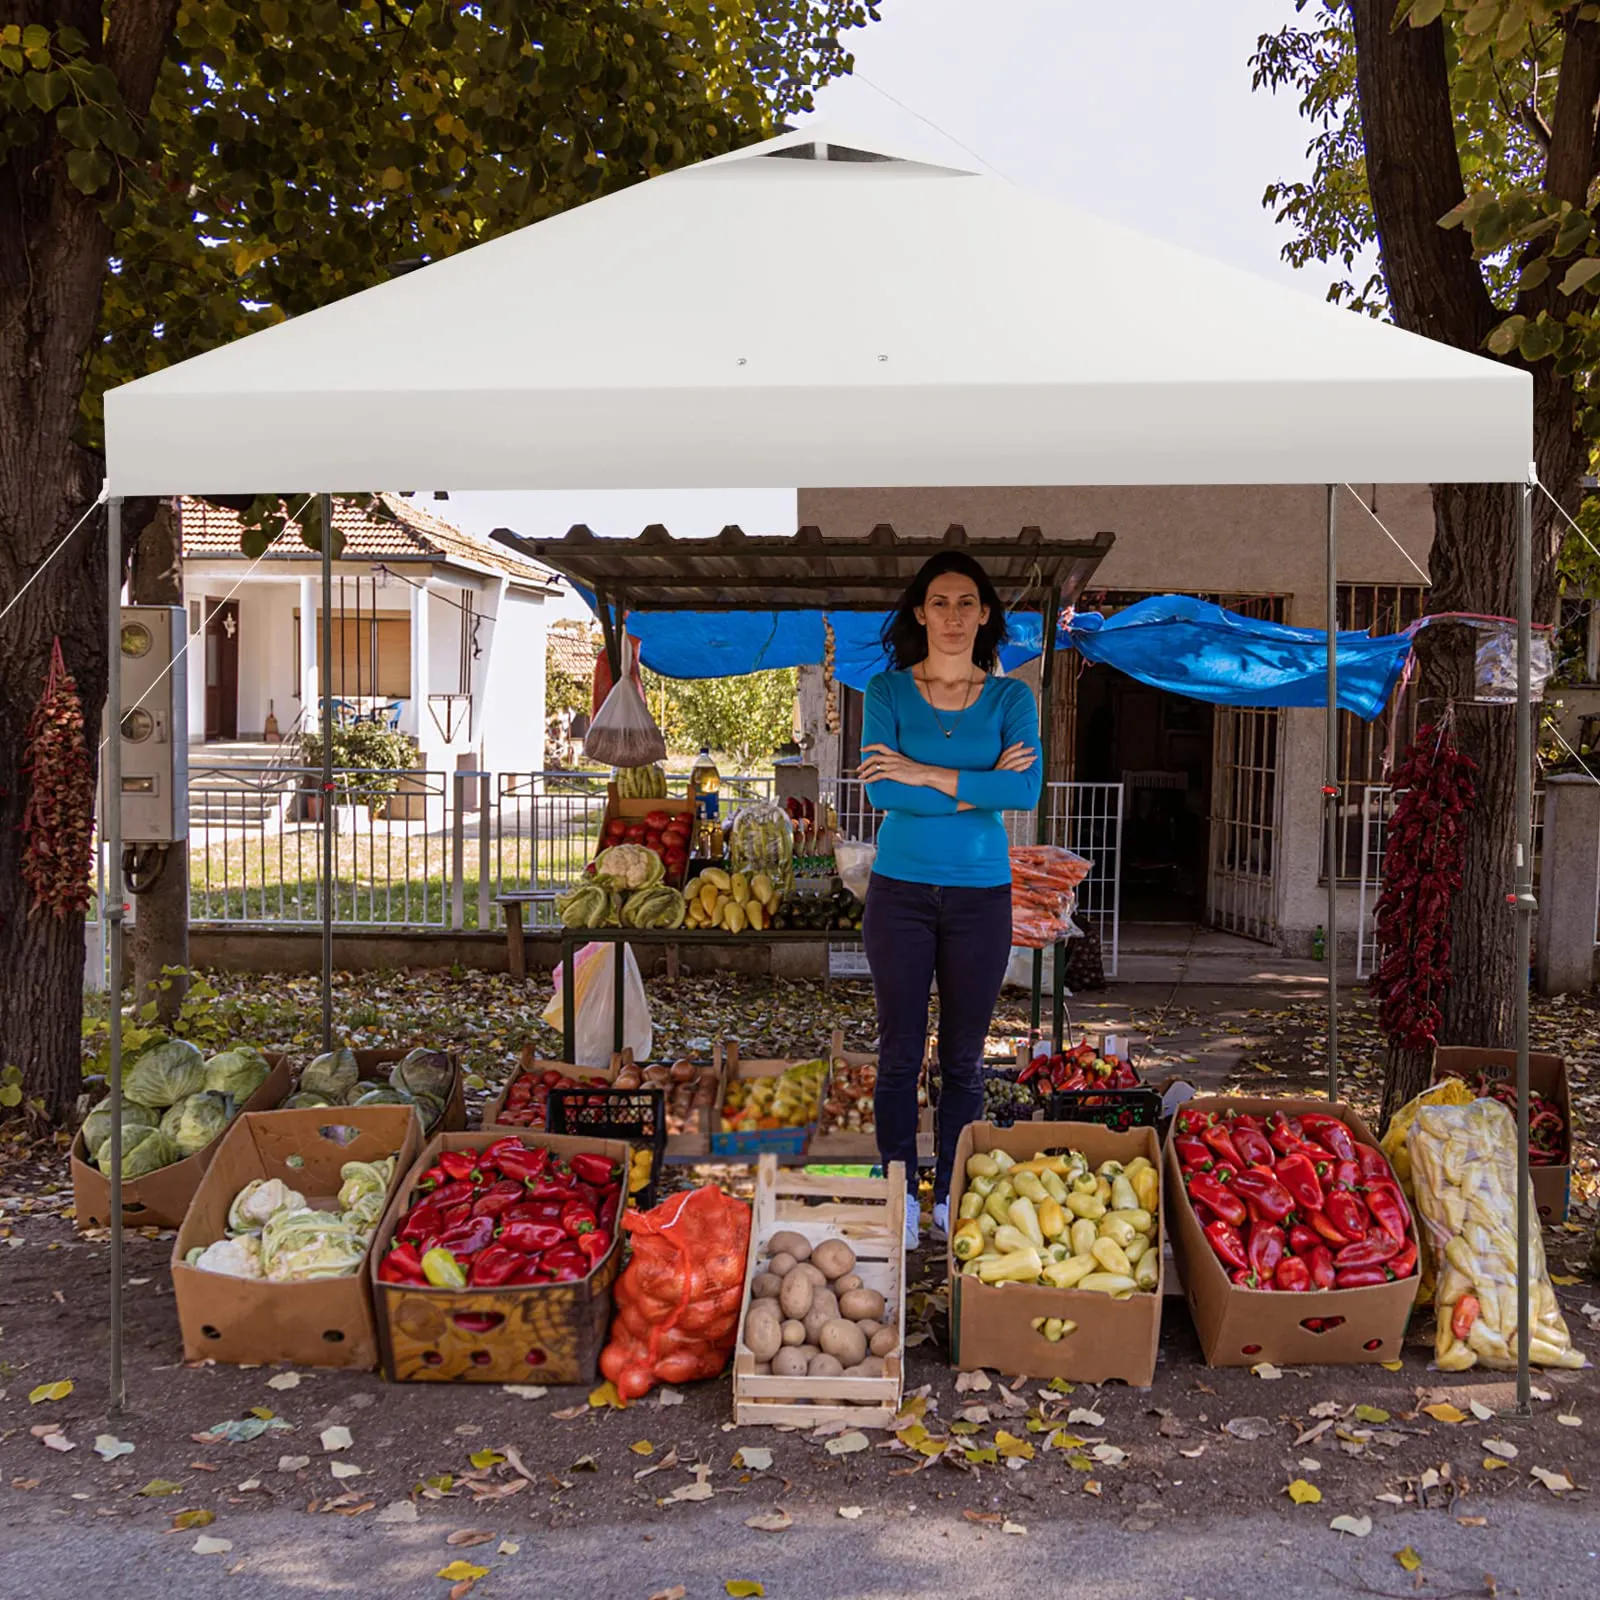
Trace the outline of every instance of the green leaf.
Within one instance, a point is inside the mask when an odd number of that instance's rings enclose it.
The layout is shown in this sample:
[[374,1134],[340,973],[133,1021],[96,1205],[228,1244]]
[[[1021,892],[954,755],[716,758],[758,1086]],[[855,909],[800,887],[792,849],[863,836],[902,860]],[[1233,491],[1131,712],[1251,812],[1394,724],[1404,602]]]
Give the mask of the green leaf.
[[1402,7],[1395,21],[1405,20],[1414,28],[1424,27],[1438,20],[1445,7],[1446,0],[1409,0]]
[[112,170],[110,161],[104,152],[99,149],[68,151],[66,164],[68,176],[73,186],[86,195],[95,194],[109,182]]
[[64,73],[58,72],[31,72],[25,77],[24,82],[29,100],[41,111],[51,111],[66,97],[68,86]]
[[1391,1414],[1385,1409],[1365,1404],[1358,1404],[1354,1409],[1354,1417],[1361,1422],[1373,1425],[1380,1425],[1388,1422],[1391,1418]]
[[1528,319],[1520,314],[1508,318],[1492,330],[1485,341],[1486,348],[1496,355],[1508,355],[1516,349]]
[[25,50],[34,51],[48,49],[50,42],[50,30],[41,24],[29,24],[23,28],[21,35],[21,44]]
[[1559,292],[1569,296],[1591,286],[1600,274],[1600,256],[1588,256],[1574,263],[1564,276],[1559,286]]

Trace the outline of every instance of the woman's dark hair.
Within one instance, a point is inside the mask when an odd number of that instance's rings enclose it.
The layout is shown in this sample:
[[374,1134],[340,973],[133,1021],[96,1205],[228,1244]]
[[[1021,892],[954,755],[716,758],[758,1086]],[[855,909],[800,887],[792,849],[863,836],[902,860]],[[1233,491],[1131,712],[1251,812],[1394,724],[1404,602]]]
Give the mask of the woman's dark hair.
[[981,604],[989,610],[988,618],[978,631],[973,650],[973,664],[986,673],[996,668],[999,647],[1010,635],[1004,606],[994,585],[980,564],[964,551],[953,549],[939,552],[925,562],[889,616],[882,631],[881,642],[893,668],[904,671],[925,660],[928,653],[926,626],[917,620],[916,609],[924,605],[931,582],[946,573],[956,573],[973,581]]

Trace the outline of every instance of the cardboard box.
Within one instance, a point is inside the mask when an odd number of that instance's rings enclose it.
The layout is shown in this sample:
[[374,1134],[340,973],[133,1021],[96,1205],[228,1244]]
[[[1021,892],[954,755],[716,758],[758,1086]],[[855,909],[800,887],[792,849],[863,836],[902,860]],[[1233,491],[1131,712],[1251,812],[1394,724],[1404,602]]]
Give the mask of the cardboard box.
[[[1163,1185],[1169,1238],[1207,1364],[1218,1367],[1251,1366],[1262,1361],[1284,1366],[1362,1364],[1400,1359],[1403,1338],[1420,1280],[1416,1272],[1405,1280],[1378,1286],[1287,1294],[1235,1287],[1206,1239],[1183,1185],[1180,1167],[1170,1135],[1165,1150]],[[1346,1104],[1311,1098],[1195,1097],[1184,1108],[1260,1114],[1314,1112],[1339,1116],[1348,1126],[1356,1142],[1376,1148],[1378,1143],[1360,1117]],[[1305,1322],[1335,1320],[1337,1325],[1314,1332]]]
[[[484,1149],[508,1133],[489,1130],[441,1135],[427,1142],[380,1222],[368,1270],[374,1300],[385,1375],[392,1381],[451,1381],[493,1383],[594,1384],[612,1316],[612,1289],[623,1259],[620,1226],[608,1252],[587,1278],[571,1283],[461,1290],[385,1283],[376,1274],[395,1232],[410,1209],[422,1175],[444,1151]],[[507,1131],[529,1148],[547,1147],[563,1157],[586,1150],[626,1164],[630,1151],[626,1142],[554,1136],[515,1128]]]
[[[606,825],[617,817],[629,823],[640,821],[654,812],[664,812],[670,817],[683,817],[690,827],[690,838],[687,853],[693,855],[694,834],[693,830],[694,806],[689,800],[681,798],[631,799],[619,797],[614,781],[608,786],[606,807],[603,814],[599,840],[604,841]],[[686,879],[668,873],[665,880],[674,887],[680,887]],[[603,844],[595,849],[598,856]]]
[[[730,1084],[738,1079],[776,1078],[800,1062],[786,1059],[741,1058],[736,1040],[714,1045],[714,1062],[719,1066],[719,1095],[711,1126],[711,1155],[718,1158],[754,1160],[764,1153],[773,1153],[781,1160],[797,1162],[805,1155],[816,1129],[816,1115],[806,1125],[735,1132],[721,1132],[721,1110]],[[826,1088],[825,1073],[817,1097],[817,1114]]]
[[[573,1064],[539,1058],[531,1045],[524,1045],[519,1066],[493,1098],[486,1103],[479,1120],[480,1129],[500,1132],[537,1131],[518,1124],[505,1124],[499,1120],[512,1086],[516,1079],[527,1073],[541,1074],[547,1070],[553,1070],[584,1083],[593,1082],[598,1087],[608,1087],[617,1069],[621,1057],[614,1058],[610,1068],[598,1069],[578,1067]],[[454,1128],[440,1131],[459,1131]]]
[[[828,1131],[819,1118],[818,1129],[812,1136],[806,1152],[808,1160],[821,1163],[877,1163],[879,1158],[876,1132]],[[824,1090],[824,1103],[831,1094],[833,1068],[839,1061],[850,1067],[870,1066],[876,1071],[877,1059],[875,1054],[846,1051],[843,1047],[843,1031],[835,1029],[831,1038],[828,1056],[830,1067],[829,1081]],[[935,1122],[933,1109],[931,1105],[921,1107],[918,1118],[917,1149],[920,1162],[932,1162],[935,1152]]]
[[[1529,1052],[1529,1087],[1554,1103],[1566,1125],[1566,1160],[1560,1164],[1531,1166],[1531,1179],[1540,1220],[1546,1227],[1565,1223],[1569,1209],[1571,1174],[1572,1110],[1566,1059],[1558,1054]],[[1474,1080],[1483,1072],[1515,1083],[1516,1051],[1456,1046],[1438,1046],[1434,1053],[1433,1082],[1452,1075]]]
[[397,1157],[391,1196],[414,1162],[421,1140],[420,1118],[406,1105],[271,1111],[240,1116],[225,1135],[197,1191],[173,1246],[172,1275],[185,1359],[241,1363],[285,1361],[312,1367],[367,1369],[376,1365],[378,1350],[366,1260],[354,1275],[308,1282],[273,1282],[237,1278],[184,1265],[186,1252],[225,1238],[228,1211],[239,1190],[252,1180],[278,1178],[302,1194],[315,1209],[334,1209],[344,1163]]
[[[1100,1383],[1116,1379],[1140,1388],[1152,1384],[1156,1365],[1165,1285],[1164,1257],[1154,1292],[1137,1292],[1120,1302],[1100,1293],[1024,1284],[986,1284],[964,1273],[947,1243],[952,1364],[961,1369],[992,1368],[1006,1375]],[[950,1215],[955,1218],[966,1186],[966,1163],[972,1154],[1002,1149],[1021,1162],[1041,1152],[1080,1151],[1094,1168],[1109,1158],[1126,1163],[1141,1155],[1160,1168],[1160,1148],[1153,1128],[1118,1132],[1093,1124],[1023,1122],[1006,1129],[980,1122],[966,1126],[957,1147],[950,1199]],[[1030,1325],[1035,1317],[1067,1317],[1078,1323],[1076,1331],[1053,1344]]]
[[[179,1227],[202,1180],[228,1130],[193,1155],[139,1178],[123,1179],[123,1225],[133,1227]],[[110,1226],[110,1181],[93,1163],[80,1130],[74,1138],[69,1155],[76,1226],[81,1229]],[[291,1091],[293,1076],[287,1056],[274,1052],[263,1052],[273,1070],[240,1110],[240,1115],[266,1111],[281,1104]]]

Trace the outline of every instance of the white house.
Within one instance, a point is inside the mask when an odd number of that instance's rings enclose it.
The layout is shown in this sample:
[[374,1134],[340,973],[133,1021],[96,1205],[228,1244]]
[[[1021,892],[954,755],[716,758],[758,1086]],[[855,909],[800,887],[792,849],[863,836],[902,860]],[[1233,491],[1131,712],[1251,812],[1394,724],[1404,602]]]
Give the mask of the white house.
[[[369,507],[336,499],[333,519],[344,543],[333,565],[333,693],[350,707],[415,737],[426,770],[540,771],[545,758],[544,699],[546,626],[560,589],[554,575],[496,546],[476,540],[401,495],[383,494]],[[269,740],[315,729],[318,720],[321,558],[290,531],[256,562],[241,552],[239,515],[202,500],[184,498],[180,510],[189,633],[204,629],[204,649],[192,648],[188,713],[191,745]]]

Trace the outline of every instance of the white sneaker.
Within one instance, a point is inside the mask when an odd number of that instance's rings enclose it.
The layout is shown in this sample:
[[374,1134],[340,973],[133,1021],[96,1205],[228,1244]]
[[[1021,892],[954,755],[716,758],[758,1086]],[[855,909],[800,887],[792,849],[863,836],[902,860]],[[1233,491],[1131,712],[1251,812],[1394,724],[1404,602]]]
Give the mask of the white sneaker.
[[904,1245],[906,1250],[913,1251],[920,1247],[920,1205],[916,1196],[907,1196],[904,1226]]
[[940,1237],[948,1237],[948,1214],[949,1210],[948,1201],[936,1203],[933,1209],[933,1232]]

